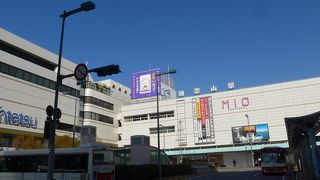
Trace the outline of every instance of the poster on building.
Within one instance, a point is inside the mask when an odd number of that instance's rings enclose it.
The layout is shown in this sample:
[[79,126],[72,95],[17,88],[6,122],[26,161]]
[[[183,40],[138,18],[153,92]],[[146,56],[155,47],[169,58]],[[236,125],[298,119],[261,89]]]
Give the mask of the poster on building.
[[233,143],[249,143],[247,142],[256,143],[269,141],[269,133],[268,124],[257,124],[259,125],[240,126],[236,127],[232,127],[232,131]]
[[194,132],[194,136],[195,144],[202,144],[215,143],[214,129],[213,112],[212,105],[212,101],[211,97],[203,97],[199,98],[193,98],[192,100],[193,120]]
[[155,75],[160,73],[160,69],[158,68],[156,69],[150,70],[142,72],[134,73],[132,74],[131,93],[131,99],[136,99],[148,97],[156,96],[157,93],[156,88],[156,82],[158,82],[158,89],[161,89],[160,77]]

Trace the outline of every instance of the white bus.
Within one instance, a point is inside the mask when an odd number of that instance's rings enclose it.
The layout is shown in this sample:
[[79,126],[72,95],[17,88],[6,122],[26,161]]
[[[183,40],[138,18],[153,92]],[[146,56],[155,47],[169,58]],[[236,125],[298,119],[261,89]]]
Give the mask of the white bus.
[[[71,148],[67,148],[55,149],[55,158],[54,179],[59,180],[115,180],[114,174],[115,172],[114,155],[113,150],[109,149],[105,146],[89,146],[91,147]],[[47,148],[42,150],[32,150],[10,151],[0,151],[0,180],[46,180],[47,178],[48,157],[49,151]]]

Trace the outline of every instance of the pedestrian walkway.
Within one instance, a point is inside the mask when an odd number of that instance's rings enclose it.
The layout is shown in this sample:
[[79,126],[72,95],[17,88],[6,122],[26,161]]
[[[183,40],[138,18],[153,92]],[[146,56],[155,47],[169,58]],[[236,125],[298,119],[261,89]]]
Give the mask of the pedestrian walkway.
[[249,171],[260,171],[261,169],[261,167],[247,167],[231,168],[220,167],[216,169],[218,170],[216,171],[221,172],[234,172]]

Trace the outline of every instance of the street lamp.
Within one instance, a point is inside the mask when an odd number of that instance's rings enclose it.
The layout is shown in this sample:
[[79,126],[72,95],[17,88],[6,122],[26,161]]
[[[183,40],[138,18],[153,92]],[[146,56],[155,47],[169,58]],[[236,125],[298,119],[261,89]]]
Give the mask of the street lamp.
[[[250,152],[251,166],[254,167],[253,157],[252,142],[251,143],[252,133],[251,135],[252,132],[249,132],[249,135],[247,135],[247,139],[249,144],[250,144]],[[247,123],[249,130],[250,131],[250,127],[249,118],[248,114],[245,114],[245,116],[247,119]]]
[[[55,88],[54,109],[55,110],[57,109],[58,103],[58,98],[59,88],[62,83],[62,79],[60,75],[61,66],[61,62],[63,45],[64,29],[65,21],[66,17],[82,11],[89,11],[94,9],[95,8],[95,4],[93,2],[89,1],[81,4],[80,8],[68,11],[63,11],[65,12],[59,16],[62,18],[62,24],[60,42],[59,54],[58,63],[58,68],[56,81]],[[54,113],[52,123],[50,123],[49,142],[48,144],[50,149],[49,153],[48,164],[47,180],[52,180],[53,178],[54,160],[55,150],[55,133],[57,118],[57,113]]]
[[[76,91],[75,98],[75,103],[74,116],[73,129],[72,144],[73,149],[75,146],[75,135],[76,125],[77,113],[77,109],[78,99],[80,92],[79,90],[79,93],[77,89]],[[67,92],[61,92],[65,95],[71,95]]]
[[167,72],[161,73],[155,75],[156,77],[156,89],[157,95],[156,93],[157,97],[157,132],[158,148],[158,174],[159,180],[162,176],[161,171],[161,167],[160,144],[160,137],[159,133],[160,129],[159,126],[160,128],[159,119],[159,91],[162,91],[159,89],[158,80],[159,77],[160,81],[161,84],[161,78],[160,80],[161,76],[163,75],[170,74],[175,74],[176,72],[176,70],[174,69],[172,69]]
[[165,149],[165,134],[167,130],[165,128],[166,127],[162,125],[162,124],[158,125],[162,128],[163,128],[166,130],[164,131],[163,132],[163,149]]
[[76,126],[77,112],[77,105],[78,99],[80,92],[79,90],[79,93],[77,89],[76,91],[75,103],[75,107],[74,117],[73,128],[73,133],[72,140],[73,138],[72,143],[73,147],[72,145],[73,149],[75,146],[75,134]]

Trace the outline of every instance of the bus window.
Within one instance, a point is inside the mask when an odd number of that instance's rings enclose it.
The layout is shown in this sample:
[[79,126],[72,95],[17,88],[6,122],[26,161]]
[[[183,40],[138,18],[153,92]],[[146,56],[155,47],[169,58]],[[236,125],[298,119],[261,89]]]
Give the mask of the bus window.
[[[67,172],[87,173],[88,159],[88,155],[86,154],[76,154],[72,155],[66,155],[64,158],[65,164],[64,168],[66,171]],[[73,163],[68,163],[68,162],[72,162]]]
[[114,163],[114,156],[113,151],[94,151],[93,162],[94,160],[94,165],[101,164],[107,164]]
[[1,157],[0,160],[0,172],[7,172],[8,170],[8,162],[6,157]]
[[275,163],[284,163],[286,162],[285,155],[286,154],[280,153],[263,153],[262,156],[262,161],[268,163],[272,162]]
[[5,157],[0,159],[0,171],[3,172],[20,172],[23,168],[23,158],[21,157]]
[[48,163],[47,160],[47,156],[43,156],[45,155],[41,156],[28,156],[24,157],[24,171],[27,172],[45,172],[47,171],[47,167]]

